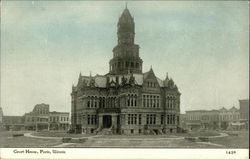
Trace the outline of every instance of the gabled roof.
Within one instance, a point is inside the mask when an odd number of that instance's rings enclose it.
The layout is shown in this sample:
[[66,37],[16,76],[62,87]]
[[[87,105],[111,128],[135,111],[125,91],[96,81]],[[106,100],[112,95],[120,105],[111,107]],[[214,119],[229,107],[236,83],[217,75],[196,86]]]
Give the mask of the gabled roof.
[[106,88],[107,86],[108,77],[110,82],[112,82],[110,81],[116,82],[116,79],[118,76],[119,82],[120,85],[122,82],[122,78],[126,78],[128,82],[131,76],[131,75],[134,77],[135,83],[136,85],[140,85],[141,86],[146,79],[150,76],[153,76],[156,80],[158,83],[160,87],[165,87],[164,82],[164,81],[157,77],[155,75],[152,68],[149,71],[142,74],[133,74],[119,75],[113,75],[109,74],[103,75],[98,75],[98,74],[94,76],[82,76],[80,73],[77,86],[77,87],[76,87],[72,86],[73,91],[74,89],[75,91],[78,86],[79,89],[80,87],[85,86],[90,86],[91,79],[92,80],[94,80],[95,86],[95,87],[102,88]]
[[164,86],[163,82],[160,78],[156,77],[158,82],[160,86],[160,87],[164,87]]
[[149,73],[149,71],[144,73],[143,74],[143,79],[144,81],[147,77]]
[[155,79],[158,83],[160,87],[163,87],[163,81],[157,77],[156,77],[152,68],[149,68],[151,69],[147,72],[143,74],[143,82],[149,78],[149,76],[152,76],[154,79],[155,77]]

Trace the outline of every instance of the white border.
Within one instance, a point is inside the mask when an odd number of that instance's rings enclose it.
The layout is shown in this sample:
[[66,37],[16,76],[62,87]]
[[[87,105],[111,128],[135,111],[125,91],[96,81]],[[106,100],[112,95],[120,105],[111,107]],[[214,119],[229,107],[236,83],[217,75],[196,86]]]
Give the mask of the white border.
[[[119,148],[62,148],[0,148],[0,159],[32,159],[36,158],[43,159],[55,158],[66,159],[109,159],[141,159],[249,159],[249,149],[141,149]],[[40,153],[35,154],[29,153],[14,153],[14,150],[23,151],[21,150],[27,151],[25,150],[36,151]],[[51,150],[65,151],[65,153],[58,153],[44,154],[40,152],[40,150],[53,152]]]

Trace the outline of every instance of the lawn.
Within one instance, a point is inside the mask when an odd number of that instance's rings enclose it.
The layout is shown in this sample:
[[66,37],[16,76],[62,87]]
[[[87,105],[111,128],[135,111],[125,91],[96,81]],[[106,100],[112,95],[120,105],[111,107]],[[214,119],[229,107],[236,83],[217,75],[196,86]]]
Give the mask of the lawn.
[[29,147],[52,147],[56,145],[58,145],[62,143],[62,141],[57,139],[43,139],[31,138],[23,136],[15,137],[11,136],[14,134],[17,134],[26,133],[22,131],[16,131],[18,132],[12,131],[14,132],[6,131],[2,131],[4,132],[0,132],[0,147],[6,148],[10,148]]
[[103,139],[98,140],[96,139],[94,140],[90,139],[92,140],[88,140],[85,142],[72,145],[68,145],[68,147],[119,147],[138,148],[218,148],[218,147],[200,143],[193,142],[186,140],[182,139],[178,140],[174,139],[160,140],[136,140],[132,139],[122,140],[101,140]]
[[230,135],[226,137],[218,138],[211,139],[211,142],[218,144],[224,145],[228,148],[247,148],[248,150],[249,146],[249,132],[247,131],[242,131],[238,132],[235,132],[239,135],[237,136],[232,136]]
[[[99,136],[91,135],[95,138],[89,138],[86,142],[82,143],[78,143],[70,145],[67,145],[67,147],[113,147],[148,148],[155,148],[159,147],[164,148],[249,148],[248,137],[248,131],[242,131],[240,132],[235,132],[239,136],[231,135],[225,137],[215,138],[211,138],[209,143],[204,142],[202,143],[191,141],[175,137],[198,136],[215,136],[219,135],[219,132],[193,132],[182,134],[153,135],[105,135]],[[62,139],[49,139],[31,138],[23,136],[13,137],[13,134],[20,134],[26,132],[20,131],[14,132],[6,131],[0,133],[0,147],[6,147],[4,148],[13,147],[52,147],[58,145],[62,143]],[[32,135],[38,136],[51,137],[73,137],[78,138],[83,137],[87,137],[90,135],[78,134],[69,134],[65,132],[48,132],[32,132]],[[211,145],[210,143],[214,144],[223,145],[221,146]]]
[[[177,133],[158,135],[103,135],[95,137],[97,138],[130,138],[128,139],[137,138],[141,139],[146,138],[169,138],[184,137],[188,136],[191,137],[208,136],[216,136],[221,135],[217,132],[207,131],[209,132],[199,132],[181,133]],[[35,136],[53,137],[70,137],[77,138],[84,137],[95,136],[94,134],[90,135],[84,134],[71,134],[64,132],[59,132],[55,131],[55,132],[44,131],[42,132],[35,132],[31,134]]]
[[53,131],[55,132],[51,131],[50,132],[48,131],[44,131],[40,132],[33,132],[32,135],[36,136],[51,137],[63,137],[61,138],[66,137],[70,137],[74,138],[85,137],[91,136],[92,135],[80,134],[72,134],[64,132],[58,131]]
[[213,136],[218,136],[221,134],[219,132],[215,131],[207,131],[201,132],[202,131],[198,132],[194,132],[182,133],[176,134],[177,136],[190,137],[195,137],[206,136],[204,137]]

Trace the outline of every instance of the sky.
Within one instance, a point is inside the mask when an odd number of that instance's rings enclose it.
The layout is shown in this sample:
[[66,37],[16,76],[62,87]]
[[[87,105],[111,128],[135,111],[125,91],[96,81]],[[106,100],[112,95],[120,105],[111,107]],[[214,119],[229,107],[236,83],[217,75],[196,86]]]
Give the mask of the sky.
[[[51,111],[71,111],[71,99],[70,95],[73,84],[77,84],[80,71],[82,75],[97,74],[106,74],[109,70],[108,62],[112,57],[112,49],[117,43],[117,25],[118,19],[125,7],[125,1],[39,1],[1,1],[1,106],[5,115],[22,115],[26,112],[31,112],[35,104],[44,103],[49,104]],[[140,45],[140,56],[143,60],[143,72],[147,72],[152,67],[157,77],[165,79],[167,72],[177,85],[181,94],[181,113],[187,110],[231,108],[232,106],[239,107],[238,99],[249,99],[249,5],[247,1],[220,1],[177,1],[128,1],[128,8],[135,21],[135,43]]]

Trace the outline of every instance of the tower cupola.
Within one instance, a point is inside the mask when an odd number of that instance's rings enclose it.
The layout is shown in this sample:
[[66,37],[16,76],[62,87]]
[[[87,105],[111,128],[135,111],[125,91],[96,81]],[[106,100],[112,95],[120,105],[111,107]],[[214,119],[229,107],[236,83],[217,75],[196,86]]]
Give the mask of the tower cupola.
[[143,62],[139,56],[139,45],[138,45],[134,43],[135,33],[135,26],[134,19],[131,15],[127,7],[126,7],[122,13],[119,19],[117,26],[117,33],[118,43],[113,49],[113,58],[109,61],[110,67],[110,74],[119,74],[138,73],[142,73],[142,62]]

